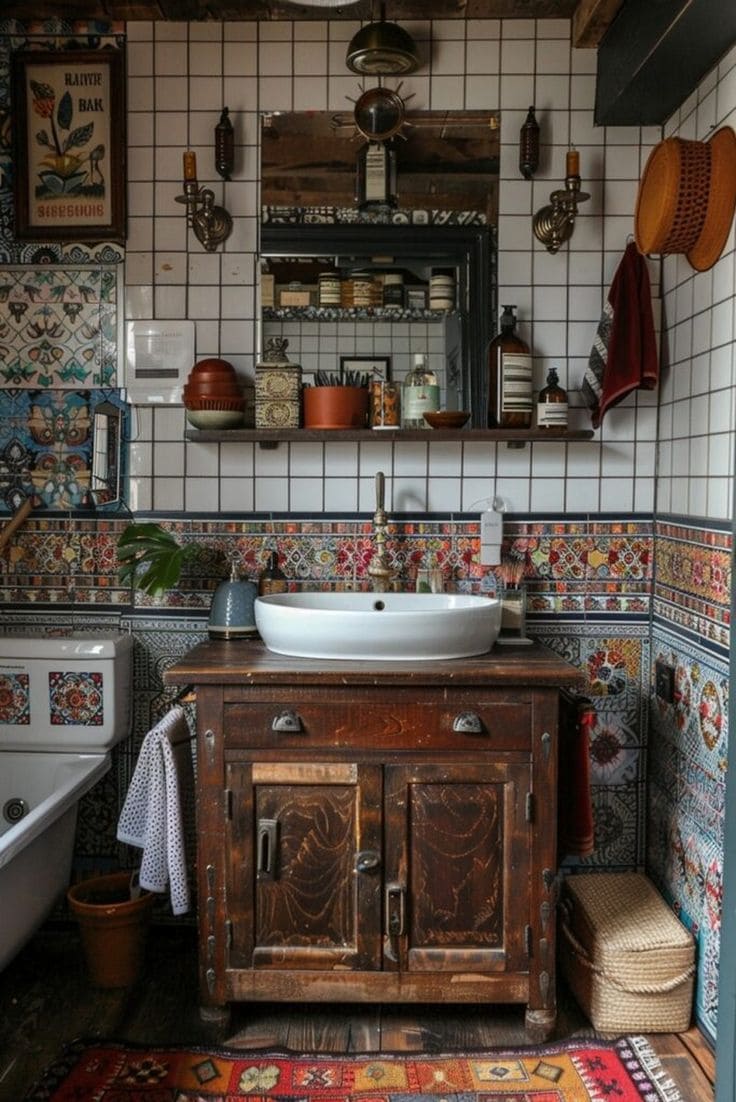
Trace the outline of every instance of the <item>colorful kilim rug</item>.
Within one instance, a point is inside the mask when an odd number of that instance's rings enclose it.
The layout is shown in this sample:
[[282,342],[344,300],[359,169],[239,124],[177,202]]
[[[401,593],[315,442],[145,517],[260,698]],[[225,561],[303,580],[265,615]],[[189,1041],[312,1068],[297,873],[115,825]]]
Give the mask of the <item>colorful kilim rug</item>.
[[679,1091],[667,1077],[648,1042],[642,1037],[627,1037],[614,1042],[567,1042],[536,1047],[447,1055],[388,1054],[333,1056],[328,1054],[296,1055],[285,1052],[184,1047],[141,1048],[110,1042],[74,1042],[27,1095],[25,1102],[230,1102],[247,1098],[254,1102],[343,1102],[357,1098],[364,1102],[620,1102],[683,1102]]

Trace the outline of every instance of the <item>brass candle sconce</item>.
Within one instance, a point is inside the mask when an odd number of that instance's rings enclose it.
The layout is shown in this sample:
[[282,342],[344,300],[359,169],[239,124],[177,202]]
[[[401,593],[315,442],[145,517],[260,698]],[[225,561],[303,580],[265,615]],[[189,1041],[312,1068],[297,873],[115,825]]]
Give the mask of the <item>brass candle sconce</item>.
[[232,217],[224,207],[216,205],[214,193],[211,189],[199,186],[197,179],[196,154],[192,151],[186,151],[183,155],[183,171],[184,177],[183,194],[175,197],[177,202],[185,204],[188,223],[206,251],[213,252],[229,237],[233,227]]
[[541,208],[533,217],[533,230],[536,237],[551,254],[556,254],[559,249],[572,235],[578,211],[578,205],[590,198],[590,194],[580,190],[579,155],[577,150],[572,149],[567,152],[564,189],[557,189],[550,194],[550,203]]

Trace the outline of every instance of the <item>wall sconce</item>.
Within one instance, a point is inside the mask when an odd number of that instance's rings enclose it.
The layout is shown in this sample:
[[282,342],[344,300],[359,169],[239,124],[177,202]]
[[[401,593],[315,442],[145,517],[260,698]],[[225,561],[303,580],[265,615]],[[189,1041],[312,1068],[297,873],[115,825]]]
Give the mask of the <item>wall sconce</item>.
[[234,165],[234,131],[232,123],[229,117],[229,109],[226,105],[222,110],[219,122],[215,128],[215,168],[219,175],[226,181],[230,180]]
[[185,204],[188,223],[206,251],[212,252],[230,236],[233,226],[232,218],[223,207],[214,204],[214,194],[211,189],[199,187],[197,180],[196,154],[192,151],[186,151],[183,155],[183,194],[176,197],[176,201]]
[[551,192],[549,204],[543,207],[533,216],[533,232],[538,239],[552,255],[557,252],[562,244],[570,238],[573,231],[578,209],[578,204],[589,199],[590,195],[580,190],[579,155],[577,150],[572,149],[567,152],[565,187]]
[[525,121],[520,130],[519,151],[519,167],[521,174],[525,179],[531,180],[538,168],[539,162],[540,128],[536,119],[534,106],[530,106]]

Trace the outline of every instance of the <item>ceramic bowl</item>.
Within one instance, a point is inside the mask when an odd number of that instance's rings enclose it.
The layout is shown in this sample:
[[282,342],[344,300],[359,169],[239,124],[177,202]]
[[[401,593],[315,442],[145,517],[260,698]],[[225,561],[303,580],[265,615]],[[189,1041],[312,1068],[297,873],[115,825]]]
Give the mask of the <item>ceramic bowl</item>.
[[186,397],[184,403],[188,410],[199,411],[204,411],[208,410],[217,411],[243,411],[245,407],[245,399],[241,397]]
[[466,411],[438,411],[440,412],[425,413],[424,418],[431,427],[435,429],[457,429],[462,427],[469,419],[470,413]]
[[195,429],[222,429],[240,427],[243,422],[243,410],[194,410],[186,409],[186,418]]
[[233,366],[229,361],[214,357],[209,357],[195,363],[189,375],[196,376],[200,374],[213,373],[232,375],[236,372]]
[[234,372],[216,372],[203,372],[195,374],[190,373],[186,381],[189,386],[197,386],[202,384],[215,382],[222,383],[229,383],[238,380]]
[[182,391],[184,398],[191,397],[220,396],[238,397],[242,396],[241,388],[236,381],[229,381],[227,379],[209,382],[197,383],[186,383]]

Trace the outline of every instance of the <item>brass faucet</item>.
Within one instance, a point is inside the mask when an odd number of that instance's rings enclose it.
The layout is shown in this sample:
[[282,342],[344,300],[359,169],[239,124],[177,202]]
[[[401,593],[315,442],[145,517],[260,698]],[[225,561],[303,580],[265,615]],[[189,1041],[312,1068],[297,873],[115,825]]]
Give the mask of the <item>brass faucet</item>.
[[389,563],[386,547],[387,516],[384,508],[385,488],[385,477],[383,471],[378,471],[375,476],[376,510],[373,518],[375,551],[368,566],[368,573],[373,583],[373,590],[377,592],[388,592],[393,579],[397,577],[397,572],[392,569]]

